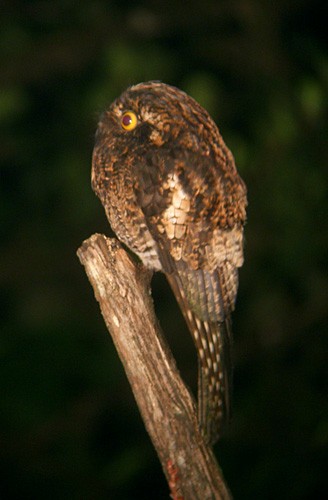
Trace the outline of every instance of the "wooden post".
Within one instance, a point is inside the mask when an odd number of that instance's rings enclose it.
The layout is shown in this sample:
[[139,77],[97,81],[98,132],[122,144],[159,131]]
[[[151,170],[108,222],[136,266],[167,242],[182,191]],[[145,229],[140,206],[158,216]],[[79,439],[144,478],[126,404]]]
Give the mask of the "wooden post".
[[174,359],[159,327],[154,311],[150,290],[150,273],[134,262],[116,239],[108,239],[104,235],[96,234],[83,242],[77,253],[93,288],[107,327],[111,335],[125,370],[146,427],[160,460],[171,491],[171,497],[176,500],[232,499],[211,449],[205,442],[200,432],[197,420],[197,413],[194,400],[181,378]]

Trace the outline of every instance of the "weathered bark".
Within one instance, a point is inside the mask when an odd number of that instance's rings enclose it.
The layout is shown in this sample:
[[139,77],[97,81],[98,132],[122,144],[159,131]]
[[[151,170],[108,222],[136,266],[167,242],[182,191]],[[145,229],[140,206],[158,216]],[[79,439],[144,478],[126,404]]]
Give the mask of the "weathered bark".
[[150,274],[141,265],[135,264],[116,239],[110,239],[96,233],[83,243],[78,252],[79,259],[84,266],[100,306],[101,311],[124,367],[146,427],[160,460],[171,490],[172,498],[185,500],[230,499],[231,497],[212,451],[206,444],[199,430],[194,400],[183,382],[177,369],[176,364],[159,327],[155,314],[150,293]]

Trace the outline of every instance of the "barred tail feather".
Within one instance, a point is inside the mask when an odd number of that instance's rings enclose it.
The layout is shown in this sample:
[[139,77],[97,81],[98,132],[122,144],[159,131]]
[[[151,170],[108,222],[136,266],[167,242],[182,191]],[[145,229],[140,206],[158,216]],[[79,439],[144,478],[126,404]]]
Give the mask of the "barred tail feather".
[[178,275],[175,273],[166,275],[176,297],[193,338],[198,354],[199,365],[198,378],[198,412],[200,425],[205,439],[213,445],[221,435],[226,424],[229,420],[231,411],[230,398],[231,375],[230,342],[230,328],[229,319],[223,322],[201,321],[190,308],[189,303],[186,298]]

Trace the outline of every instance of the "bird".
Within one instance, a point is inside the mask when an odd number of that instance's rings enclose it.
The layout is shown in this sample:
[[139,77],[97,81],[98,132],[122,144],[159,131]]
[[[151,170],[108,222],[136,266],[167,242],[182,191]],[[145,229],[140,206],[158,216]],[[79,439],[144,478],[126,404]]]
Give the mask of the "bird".
[[213,445],[223,434],[231,415],[232,367],[232,345],[231,314],[234,309],[238,285],[238,269],[243,265],[243,233],[246,220],[247,188],[237,171],[233,155],[225,144],[217,126],[206,110],[194,99],[178,88],[158,81],[149,81],[130,86],[101,114],[96,133],[92,161],[91,183],[104,208],[111,227],[118,239],[137,255],[147,269],[164,273],[173,291],[194,341],[198,356],[198,421],[205,441]]

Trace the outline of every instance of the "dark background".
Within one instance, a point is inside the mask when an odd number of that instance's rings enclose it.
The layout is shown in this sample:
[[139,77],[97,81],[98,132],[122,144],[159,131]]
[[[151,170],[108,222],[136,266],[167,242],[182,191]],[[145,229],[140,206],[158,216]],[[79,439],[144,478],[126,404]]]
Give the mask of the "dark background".
[[[1,126],[1,320],[0,354],[1,406],[0,411],[1,499],[168,499],[168,488],[142,422],[121,365],[101,317],[90,286],[75,253],[81,242],[95,232],[110,233],[103,209],[90,188],[90,172],[93,138],[99,113],[128,85],[153,78],[178,86],[192,95],[210,111],[235,156],[239,171],[248,186],[249,205],[244,266],[240,274],[240,286],[234,321],[235,348],[234,417],[229,431],[215,449],[229,485],[236,499],[323,499],[327,474],[328,419],[327,414],[327,211],[327,96],[328,92],[327,3],[312,0],[160,1],[40,1],[20,2],[11,0],[1,4],[0,122]],[[196,366],[193,346],[163,277],[154,278],[154,298],[160,319],[186,381],[195,388]]]

